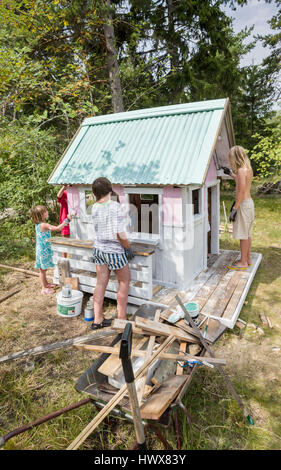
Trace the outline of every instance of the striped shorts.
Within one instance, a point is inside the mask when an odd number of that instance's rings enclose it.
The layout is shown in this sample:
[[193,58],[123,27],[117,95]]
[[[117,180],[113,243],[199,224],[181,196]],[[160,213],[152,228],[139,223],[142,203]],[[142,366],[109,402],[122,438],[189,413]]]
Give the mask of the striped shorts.
[[104,265],[106,264],[110,270],[118,270],[124,267],[128,262],[127,258],[125,254],[126,253],[106,253],[95,248],[94,247],[93,254],[93,262],[98,265]]

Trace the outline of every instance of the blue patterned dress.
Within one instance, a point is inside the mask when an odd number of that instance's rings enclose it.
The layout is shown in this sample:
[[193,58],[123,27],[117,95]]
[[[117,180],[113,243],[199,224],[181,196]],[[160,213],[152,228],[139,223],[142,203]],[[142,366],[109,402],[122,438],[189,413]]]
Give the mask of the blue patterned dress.
[[35,224],[36,234],[36,257],[35,268],[40,268],[44,270],[54,267],[54,264],[52,260],[52,251],[51,244],[48,240],[51,236],[51,231],[47,230],[45,233],[40,230],[40,224]]

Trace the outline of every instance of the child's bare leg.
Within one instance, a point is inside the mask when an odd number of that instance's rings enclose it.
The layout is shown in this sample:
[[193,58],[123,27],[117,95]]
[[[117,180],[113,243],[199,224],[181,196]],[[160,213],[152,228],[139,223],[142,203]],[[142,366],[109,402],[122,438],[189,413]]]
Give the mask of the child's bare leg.
[[46,276],[46,270],[44,270],[40,268],[39,272],[39,276],[42,287],[42,289],[46,289],[48,286],[48,284]]
[[118,318],[121,319],[126,319],[127,317],[127,309],[128,295],[130,279],[130,271],[128,263],[127,265],[120,269],[115,271],[116,275],[119,285],[117,295],[117,308]]
[[105,291],[108,283],[110,274],[110,270],[108,269],[107,265],[96,265],[97,278],[97,282],[95,287],[93,296],[94,314],[94,322],[98,324],[103,321],[103,317],[102,310]]
[[247,261],[249,265],[252,264],[251,251],[252,243],[252,239],[250,238],[248,238],[248,246]]
[[244,267],[248,267],[248,239],[241,239],[240,242],[240,247],[241,255],[240,260],[237,264],[237,266]]

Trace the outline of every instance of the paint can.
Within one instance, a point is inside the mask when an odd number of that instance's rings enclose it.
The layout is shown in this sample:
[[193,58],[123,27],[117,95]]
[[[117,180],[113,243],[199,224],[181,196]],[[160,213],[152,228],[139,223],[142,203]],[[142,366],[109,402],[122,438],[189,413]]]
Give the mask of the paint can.
[[87,304],[84,310],[84,320],[89,322],[94,320],[94,312],[93,307],[91,307]]
[[64,285],[62,287],[61,294],[62,292],[62,297],[66,298],[70,298],[72,294],[72,285],[68,284]]
[[57,295],[57,311],[58,315],[65,317],[74,317],[80,315],[82,306],[83,294],[83,292],[74,289],[70,297],[66,297],[62,295],[62,291],[60,291]]
[[[200,309],[198,303],[196,302],[190,302],[185,304],[185,307],[188,312],[189,315],[192,319],[195,325],[197,326],[200,324],[199,313]],[[188,323],[188,321],[186,318],[186,322]]]

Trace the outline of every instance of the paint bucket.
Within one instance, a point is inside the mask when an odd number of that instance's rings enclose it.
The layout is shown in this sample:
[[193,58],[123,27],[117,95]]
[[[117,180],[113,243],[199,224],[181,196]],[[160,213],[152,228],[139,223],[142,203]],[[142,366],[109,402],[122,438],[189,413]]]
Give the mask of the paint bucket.
[[[197,326],[200,324],[199,313],[199,306],[197,302],[190,302],[185,304],[185,307],[188,313],[192,319],[195,325]],[[185,321],[188,323],[188,320]]]
[[89,303],[88,301],[88,303],[84,310],[84,320],[89,322],[94,320],[94,312],[93,308],[88,305]]
[[83,292],[77,290],[73,290],[71,296],[72,297],[66,297],[62,295],[62,291],[60,291],[57,295],[57,311],[58,315],[65,317],[74,317],[80,315],[82,306],[83,294]]
[[72,294],[72,285],[66,284],[68,285],[63,285],[62,288],[61,293],[62,297],[66,298],[70,298]]

